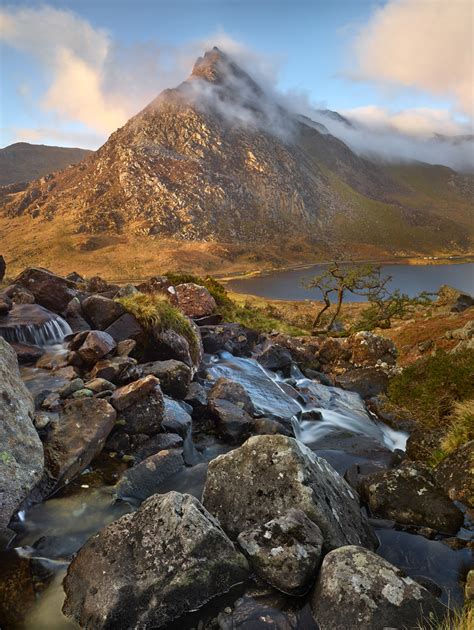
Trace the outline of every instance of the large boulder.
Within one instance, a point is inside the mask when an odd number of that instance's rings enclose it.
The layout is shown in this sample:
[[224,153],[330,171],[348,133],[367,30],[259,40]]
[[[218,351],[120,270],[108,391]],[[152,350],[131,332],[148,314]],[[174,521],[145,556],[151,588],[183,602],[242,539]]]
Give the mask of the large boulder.
[[295,439],[280,435],[253,436],[239,448],[229,453],[220,456],[210,462],[203,494],[203,502],[207,509],[218,518],[224,530],[234,539],[244,530],[263,524],[293,508],[303,511],[323,531],[325,551],[348,544],[356,544],[374,548],[375,538],[366,518],[360,511],[358,496],[329,464]]
[[227,400],[221,399],[211,399],[209,402],[209,410],[215,422],[215,427],[216,431],[222,439],[232,444],[240,444],[246,440],[251,435],[253,424],[253,419],[243,408]]
[[319,527],[300,510],[291,509],[283,516],[273,519],[263,525],[242,532],[238,537],[238,543],[249,559],[256,573],[270,584],[282,592],[292,595],[302,595],[308,590],[320,564],[323,538]]
[[311,600],[312,611],[320,630],[346,630],[351,627],[360,630],[380,630],[408,628],[413,629],[418,628],[433,615],[435,619],[442,619],[447,610],[431,593],[412,579],[404,575],[402,571],[374,553],[358,546],[347,546],[332,551],[324,559]]
[[43,470],[43,447],[33,424],[34,410],[33,400],[20,377],[16,354],[7,342],[0,337],[0,527],[6,527],[14,513],[41,477]]
[[123,306],[117,302],[104,296],[95,294],[90,296],[83,300],[81,306],[85,317],[91,326],[95,329],[104,330],[126,312]]
[[45,473],[38,487],[40,498],[46,496],[58,488],[66,484],[86,468],[96,456],[100,453],[107,438],[114,426],[116,418],[116,413],[113,407],[104,399],[90,398],[84,398],[70,401],[66,404],[58,422],[53,424],[49,430],[44,442],[45,460]]
[[61,314],[66,308],[68,304],[77,293],[76,283],[72,281],[57,275],[45,269],[39,268],[29,268],[25,270],[16,278],[15,283],[21,285],[33,294],[36,302],[48,309]]
[[177,303],[180,310],[186,315],[191,318],[199,318],[207,316],[213,313],[216,308],[216,302],[210,293],[207,288],[193,283],[184,283],[176,286]]
[[384,518],[392,519],[400,523],[427,527],[444,532],[454,534],[458,531],[463,522],[462,512],[455,506],[440,486],[437,485],[429,469],[420,463],[404,462],[398,467],[387,471],[377,472],[366,476],[361,482],[362,492],[372,512]]
[[77,622],[81,627],[99,630],[123,628],[164,628],[183,614],[197,609],[213,597],[225,592],[234,585],[245,580],[248,574],[248,566],[244,556],[236,550],[217,522],[194,497],[174,492],[162,495],[154,495],[142,504],[137,512],[125,515],[102,530],[88,541],[72,562],[64,581],[66,596],[63,612]]

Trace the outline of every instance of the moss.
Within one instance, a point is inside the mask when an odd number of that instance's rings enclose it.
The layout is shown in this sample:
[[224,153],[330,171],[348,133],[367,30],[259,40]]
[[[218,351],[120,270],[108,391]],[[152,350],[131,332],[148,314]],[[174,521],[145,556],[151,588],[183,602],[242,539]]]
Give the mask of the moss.
[[445,429],[451,415],[456,407],[456,403],[474,398],[474,381],[472,377],[474,370],[474,350],[465,350],[457,353],[448,353],[440,351],[429,357],[421,359],[404,369],[402,373],[394,377],[389,384],[388,395],[390,401],[409,410],[420,422],[429,427],[439,427]]
[[188,318],[169,302],[165,296],[161,294],[150,294],[136,293],[128,296],[115,299],[119,303],[138,320],[144,329],[149,331],[153,329],[161,331],[172,330],[181,335],[188,341],[191,355],[195,362],[199,356],[199,341],[196,333]]

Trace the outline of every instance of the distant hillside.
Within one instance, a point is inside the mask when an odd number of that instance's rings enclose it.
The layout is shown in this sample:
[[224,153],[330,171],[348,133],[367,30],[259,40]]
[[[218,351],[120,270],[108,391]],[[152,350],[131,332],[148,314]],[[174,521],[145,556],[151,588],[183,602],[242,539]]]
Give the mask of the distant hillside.
[[92,153],[92,151],[78,148],[70,148],[31,144],[24,142],[19,142],[0,149],[0,186],[21,182],[28,182],[55,171],[63,169],[72,164],[76,164]]

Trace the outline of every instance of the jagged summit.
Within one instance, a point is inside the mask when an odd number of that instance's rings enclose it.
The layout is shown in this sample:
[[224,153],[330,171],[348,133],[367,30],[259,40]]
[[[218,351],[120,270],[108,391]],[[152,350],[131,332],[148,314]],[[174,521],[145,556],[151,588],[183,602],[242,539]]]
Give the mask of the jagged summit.
[[[407,213],[406,200],[410,193],[374,164],[358,156],[321,126],[287,111],[227,54],[214,47],[197,60],[189,78],[176,88],[166,90],[110,137],[100,149],[80,164],[33,182],[24,193],[8,196],[3,212],[8,218],[25,216],[35,223],[68,224],[76,235],[106,233],[240,244],[248,248],[262,247],[265,242],[297,242],[333,244],[347,239],[379,246],[392,236],[394,249],[415,242],[413,224],[421,230],[428,247],[445,239],[454,244],[465,238],[465,230],[426,212]],[[384,233],[385,215],[390,229],[389,233]],[[403,193],[404,206],[395,198]]]

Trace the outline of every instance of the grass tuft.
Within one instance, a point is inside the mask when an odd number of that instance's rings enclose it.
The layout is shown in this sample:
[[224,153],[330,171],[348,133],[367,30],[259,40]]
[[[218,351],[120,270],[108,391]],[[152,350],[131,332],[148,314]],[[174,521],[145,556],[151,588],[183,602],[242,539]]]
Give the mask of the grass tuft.
[[474,606],[470,603],[466,603],[462,609],[458,610],[450,611],[441,619],[435,619],[427,618],[417,625],[417,630],[471,630],[474,626]]
[[188,341],[190,349],[191,357],[196,361],[199,356],[199,341],[196,333],[187,317],[167,300],[166,296],[157,293],[153,294],[134,293],[134,294],[116,299],[125,309],[137,319],[144,329],[149,331],[153,329],[163,332],[170,329],[181,335]]
[[474,398],[460,402],[456,402],[448,419],[450,423],[447,431],[441,443],[442,450],[447,454],[454,452],[459,447],[474,439]]

